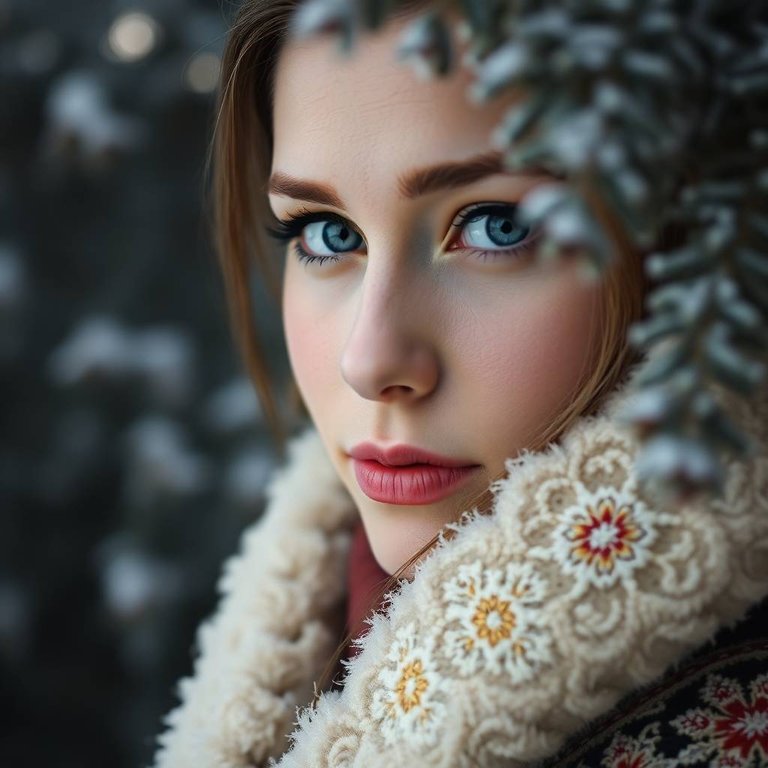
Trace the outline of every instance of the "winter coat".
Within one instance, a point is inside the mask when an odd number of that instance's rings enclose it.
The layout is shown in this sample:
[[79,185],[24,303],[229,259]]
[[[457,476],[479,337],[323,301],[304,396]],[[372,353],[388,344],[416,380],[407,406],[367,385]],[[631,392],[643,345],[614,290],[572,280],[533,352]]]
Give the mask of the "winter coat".
[[616,416],[629,394],[625,384],[595,416],[583,417],[546,450],[507,459],[505,478],[494,483],[491,514],[468,510],[417,568],[413,580],[402,580],[358,640],[359,653],[347,663],[342,690],[326,690],[312,708],[314,685],[342,636],[345,614],[347,557],[357,512],[312,428],[291,441],[288,463],[271,479],[265,515],[244,532],[239,553],[227,561],[219,585],[221,600],[216,613],[200,627],[194,675],[179,682],[180,705],[166,716],[155,768],[232,768],[275,765],[285,768],[330,768],[547,766],[646,768],[650,766],[768,766],[768,648],[764,597],[768,596],[768,392],[747,402],[723,396],[728,412],[754,440],[757,450],[752,457],[728,460],[723,496],[699,496],[683,503],[664,501],[639,487],[633,466],[639,442]]

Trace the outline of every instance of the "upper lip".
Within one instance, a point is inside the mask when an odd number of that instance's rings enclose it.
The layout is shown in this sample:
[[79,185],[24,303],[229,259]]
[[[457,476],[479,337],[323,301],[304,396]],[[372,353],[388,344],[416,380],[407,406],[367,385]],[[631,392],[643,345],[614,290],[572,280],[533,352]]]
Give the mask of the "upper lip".
[[417,447],[405,444],[400,444],[387,447],[381,447],[369,442],[364,442],[354,446],[348,453],[353,458],[359,460],[373,459],[384,465],[393,466],[401,466],[413,464],[426,464],[447,467],[456,467],[477,466],[474,462],[444,456],[421,449]]

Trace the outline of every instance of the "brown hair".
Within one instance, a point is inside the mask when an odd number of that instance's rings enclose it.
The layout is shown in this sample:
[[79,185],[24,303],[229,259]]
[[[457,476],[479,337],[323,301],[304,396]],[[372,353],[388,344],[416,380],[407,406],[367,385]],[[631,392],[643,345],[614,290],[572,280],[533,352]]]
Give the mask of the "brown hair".
[[[273,253],[265,240],[264,223],[270,215],[265,187],[271,165],[273,77],[277,56],[288,31],[290,15],[301,0],[249,0],[241,7],[230,32],[222,63],[217,120],[209,160],[213,160],[214,219],[217,249],[229,305],[230,325],[248,373],[258,393],[281,456],[285,453],[286,432],[264,362],[262,343],[253,321],[253,307],[249,288],[254,260],[278,306],[280,302],[279,280]],[[615,259],[602,278],[602,325],[591,369],[584,372],[572,395],[544,431],[526,446],[535,451],[558,439],[578,417],[595,412],[605,396],[618,385],[636,356],[626,342],[628,327],[642,315],[646,285],[642,267],[642,254],[633,248],[624,230],[598,196],[590,198],[593,210],[614,241],[619,258]],[[379,601],[417,561],[439,541],[436,535],[387,580],[374,600]],[[474,508],[486,513],[493,498],[489,487],[483,494],[464,501],[459,511]],[[352,636],[347,634],[330,660],[316,690],[322,690]],[[403,12],[428,3],[409,2]]]

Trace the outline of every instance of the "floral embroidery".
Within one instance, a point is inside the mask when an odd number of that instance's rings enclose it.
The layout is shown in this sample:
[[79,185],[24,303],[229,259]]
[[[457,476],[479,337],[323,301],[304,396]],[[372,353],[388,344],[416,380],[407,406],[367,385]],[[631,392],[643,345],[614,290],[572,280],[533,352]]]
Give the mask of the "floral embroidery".
[[417,648],[415,641],[416,628],[412,623],[397,630],[396,638],[386,658],[387,664],[378,674],[378,687],[373,696],[372,715],[380,724],[386,743],[392,745],[403,739],[413,743],[429,746],[435,743],[440,725],[445,716],[445,706],[442,700],[441,679],[433,662],[433,639],[426,636]]
[[724,766],[744,766],[754,756],[764,762],[768,761],[768,675],[759,675],[750,686],[750,697],[745,696],[742,687],[737,681],[710,674],[701,692],[702,699],[712,708],[696,708],[673,720],[672,725],[679,733],[695,739],[707,753],[714,753],[714,757],[720,760],[712,765]]
[[726,704],[740,696],[741,690],[737,682],[731,679],[723,677],[719,675],[712,675],[707,678],[705,686],[701,689],[701,695],[705,702],[716,707]]
[[665,768],[673,764],[657,753],[656,749],[660,736],[658,732],[658,724],[652,724],[643,729],[637,738],[630,737],[620,733],[616,734],[604,754],[601,764],[603,768]]
[[494,673],[505,672],[513,682],[528,680],[540,666],[551,659],[549,636],[540,624],[539,608],[545,593],[545,581],[536,574],[531,566],[511,563],[504,569],[483,569],[482,563],[477,562],[459,567],[457,576],[444,585],[448,628],[445,633],[444,650],[449,659],[465,675],[473,674],[484,667]]
[[689,710],[673,721],[673,725],[680,734],[689,736],[695,738],[711,733],[711,720],[702,710]]
[[423,664],[421,659],[416,659],[403,667],[400,672],[400,677],[396,686],[397,698],[399,705],[404,712],[409,712],[411,708],[420,706],[422,696],[428,689],[429,683],[424,674]]
[[648,510],[640,500],[624,497],[622,493],[611,490],[601,489],[593,494],[585,493],[576,505],[567,508],[563,513],[562,520],[554,532],[554,554],[566,572],[579,576],[598,587],[605,588],[611,586],[648,561],[649,547],[657,537]]

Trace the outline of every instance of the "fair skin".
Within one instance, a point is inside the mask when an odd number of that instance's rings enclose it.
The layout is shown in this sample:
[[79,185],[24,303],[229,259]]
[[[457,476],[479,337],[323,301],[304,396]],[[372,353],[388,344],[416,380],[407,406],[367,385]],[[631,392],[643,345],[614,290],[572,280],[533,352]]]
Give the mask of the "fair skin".
[[[510,100],[471,107],[465,98],[470,75],[460,69],[445,80],[422,81],[392,54],[403,24],[398,20],[357,46],[349,59],[342,58],[329,40],[289,41],[279,55],[275,84],[271,209],[280,221],[308,211],[318,214],[287,247],[284,275],[283,318],[290,362],[302,397],[332,462],[358,508],[375,558],[391,574],[448,522],[458,520],[468,498],[485,490],[492,479],[504,471],[505,460],[527,447],[569,400],[594,359],[600,284],[582,281],[575,259],[540,265],[530,244],[536,235],[513,222],[514,205],[547,176],[494,171],[477,173],[454,186],[436,185],[428,190],[405,189],[402,180],[417,169],[478,158],[490,152],[489,138]],[[385,447],[404,443],[471,463],[475,467],[463,487],[432,503],[387,503],[373,499],[360,487],[348,450],[364,440]],[[478,206],[496,206],[472,221],[456,219]],[[296,243],[312,256],[334,256],[323,261],[302,262],[295,250]],[[314,194],[296,181],[322,185],[325,196]]]

